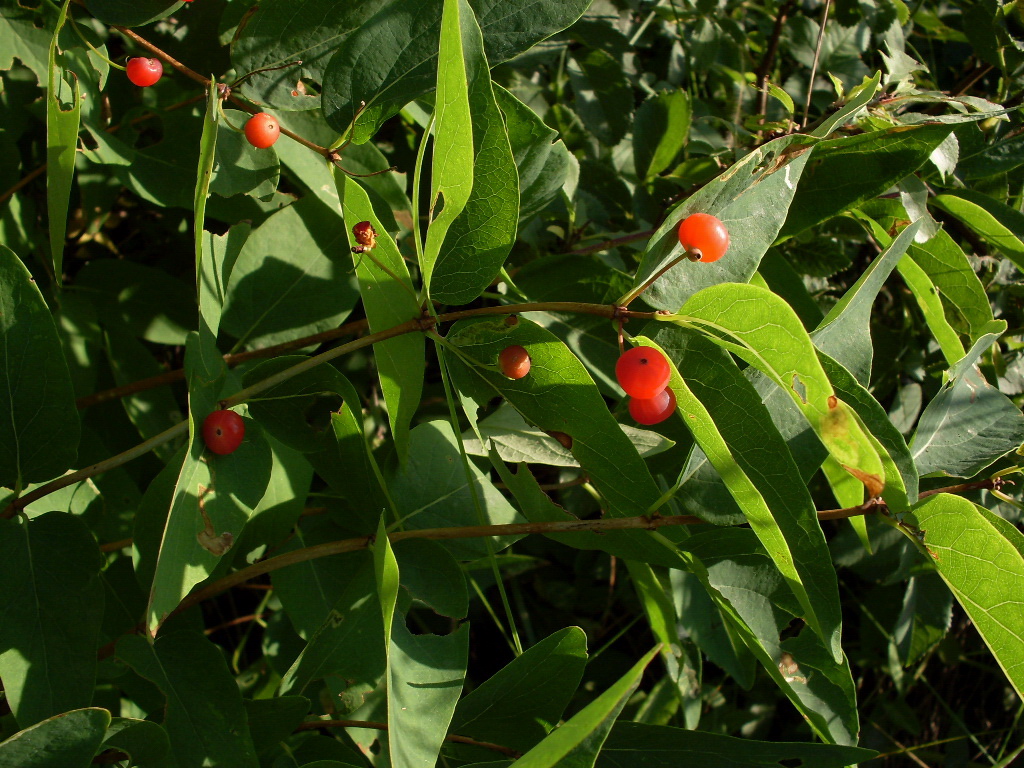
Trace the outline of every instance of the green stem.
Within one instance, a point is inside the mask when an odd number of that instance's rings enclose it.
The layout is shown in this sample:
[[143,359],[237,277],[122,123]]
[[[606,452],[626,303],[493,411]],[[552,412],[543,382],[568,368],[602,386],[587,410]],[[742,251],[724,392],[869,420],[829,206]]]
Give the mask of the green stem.
[[[455,397],[444,357],[444,348],[449,345],[435,331],[427,331],[428,336],[435,342],[435,348],[449,411],[449,415],[460,453],[468,486],[470,491],[479,524],[485,526],[487,522],[479,496],[469,459],[465,449],[455,405]],[[488,536],[484,540],[493,573],[512,636],[516,657],[523,653],[521,641],[499,567],[496,559],[493,542]]]
[[89,42],[81,31],[73,16],[69,12],[68,19],[71,23],[72,27],[78,36],[87,47],[95,54],[103,60],[107,62],[110,66],[122,71],[127,71],[125,67],[114,62],[98,49]]

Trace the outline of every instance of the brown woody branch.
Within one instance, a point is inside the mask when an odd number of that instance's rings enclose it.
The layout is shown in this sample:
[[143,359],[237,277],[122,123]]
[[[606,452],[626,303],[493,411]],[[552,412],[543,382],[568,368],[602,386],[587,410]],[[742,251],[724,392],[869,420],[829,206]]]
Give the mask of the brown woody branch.
[[[417,317],[393,327],[360,338],[305,360],[236,393],[222,402],[223,408],[237,405],[274,386],[343,355],[379,342],[408,333],[428,331],[437,323],[467,318],[494,315],[505,315],[531,311],[554,311],[575,312],[622,319],[633,317],[652,320],[657,313],[647,312],[632,312],[614,306],[573,302],[539,302],[459,310],[434,317]],[[120,454],[81,470],[64,475],[11,502],[0,514],[0,519],[9,518],[28,504],[65,487],[115,468],[187,433],[188,423],[183,421],[154,437]]]
[[[496,536],[542,534],[601,533],[614,530],[657,530],[661,527],[706,524],[701,518],[689,515],[663,516],[655,514],[640,517],[558,521],[484,526],[468,526],[398,531],[388,534],[391,543],[409,539],[447,540]],[[168,617],[173,616],[259,576],[296,564],[333,555],[362,550],[372,545],[375,536],[363,536],[320,544],[293,551],[259,562],[221,578],[186,596]],[[874,499],[853,507],[817,511],[819,521],[844,519],[888,511],[887,505],[879,499]],[[964,493],[976,490],[997,489],[1007,481],[998,477],[925,491],[919,494],[920,499],[940,493]],[[103,660],[113,653],[116,645],[115,639],[99,650],[98,657]],[[145,629],[141,622],[129,632],[136,633]]]

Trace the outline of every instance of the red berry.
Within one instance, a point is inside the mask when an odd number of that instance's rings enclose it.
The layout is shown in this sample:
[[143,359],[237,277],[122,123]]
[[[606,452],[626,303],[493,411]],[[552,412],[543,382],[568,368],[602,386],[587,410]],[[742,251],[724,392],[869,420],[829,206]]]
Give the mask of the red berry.
[[717,217],[704,213],[695,213],[682,220],[678,230],[678,237],[681,245],[688,252],[700,251],[695,260],[706,262],[714,262],[721,258],[726,252],[729,246],[729,234],[724,224]]
[[205,418],[202,428],[202,435],[207,448],[215,454],[224,455],[232,453],[239,447],[243,440],[245,432],[245,427],[243,419],[233,411],[225,409],[212,412]]
[[657,424],[667,419],[676,409],[676,399],[673,391],[667,387],[652,398],[645,399],[631,398],[628,405],[629,412],[633,419],[641,424],[648,425]]
[[268,148],[276,142],[280,133],[280,126],[276,118],[267,113],[259,113],[250,118],[245,125],[244,132],[249,143],[258,148]]
[[152,86],[161,79],[163,72],[163,67],[161,61],[155,58],[135,57],[128,60],[126,67],[126,73],[129,80],[134,84],[141,87]]
[[520,379],[524,377],[529,373],[531,365],[531,359],[526,349],[521,346],[515,345],[503,349],[499,355],[499,363],[502,373],[507,377],[514,380]]
[[625,392],[632,397],[643,399],[652,398],[664,390],[669,382],[671,371],[668,361],[661,352],[651,347],[639,346],[626,351],[617,362],[615,371],[617,380]]

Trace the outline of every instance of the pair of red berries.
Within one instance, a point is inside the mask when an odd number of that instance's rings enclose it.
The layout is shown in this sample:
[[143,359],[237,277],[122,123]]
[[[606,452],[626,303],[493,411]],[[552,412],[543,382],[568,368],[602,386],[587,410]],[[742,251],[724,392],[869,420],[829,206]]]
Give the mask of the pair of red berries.
[[663,354],[654,348],[641,346],[630,349],[620,356],[615,369],[617,381],[630,398],[628,409],[634,420],[643,425],[655,425],[665,420],[676,410],[676,400],[673,392],[668,386],[671,375],[671,367]]
[[[280,134],[280,125],[275,117],[267,113],[258,113],[249,119],[245,125],[244,130],[245,135],[250,144],[257,148],[268,148],[276,142]],[[137,57],[130,59],[126,66],[126,73],[129,80],[138,87],[145,87],[152,86],[161,79],[163,72],[163,66],[160,60],[155,58]]]
[[218,455],[225,455],[233,453],[242,443],[245,435],[245,425],[243,419],[232,410],[222,409],[210,413],[204,420],[202,427],[202,434],[205,445],[212,452]]

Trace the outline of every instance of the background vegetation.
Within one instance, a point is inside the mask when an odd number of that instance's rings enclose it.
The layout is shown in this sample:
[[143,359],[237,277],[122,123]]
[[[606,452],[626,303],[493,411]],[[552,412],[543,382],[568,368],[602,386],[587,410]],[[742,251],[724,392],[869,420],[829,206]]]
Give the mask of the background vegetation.
[[[1019,533],[1024,239],[1024,140],[1019,123],[1024,31],[1020,3],[967,1],[527,0],[133,0],[0,0],[0,530],[0,767],[69,768],[97,763],[152,768],[499,766],[1009,766],[1024,747],[1024,536]],[[670,358],[679,413],[653,429],[634,427],[612,371],[623,344],[658,345]],[[715,264],[678,262],[677,223],[694,210],[721,217],[733,243]],[[245,416],[246,441],[229,457],[207,453],[194,427],[225,405]],[[286,132],[272,149],[253,149],[236,129],[258,111],[274,113]],[[162,59],[166,75],[151,88],[135,88],[117,67],[138,54]],[[497,371],[497,352],[513,343],[531,352],[531,374],[513,383]],[[374,249],[354,254],[353,224],[371,220],[380,236]]]

